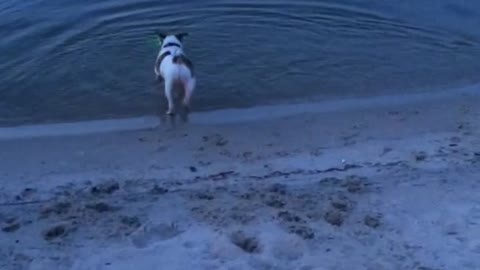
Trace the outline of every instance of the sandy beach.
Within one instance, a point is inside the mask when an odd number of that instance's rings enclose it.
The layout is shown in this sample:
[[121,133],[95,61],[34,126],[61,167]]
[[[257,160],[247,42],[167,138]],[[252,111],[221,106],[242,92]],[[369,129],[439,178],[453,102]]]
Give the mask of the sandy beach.
[[463,93],[440,95],[428,98],[390,98],[373,102],[369,99],[258,109],[247,109],[193,114],[190,124],[179,124],[174,128],[158,124],[156,118],[146,118],[123,130],[115,130],[122,122],[97,122],[86,129],[87,124],[0,129],[0,269],[11,270],[169,269],[348,270],[480,270],[480,87],[476,86]]

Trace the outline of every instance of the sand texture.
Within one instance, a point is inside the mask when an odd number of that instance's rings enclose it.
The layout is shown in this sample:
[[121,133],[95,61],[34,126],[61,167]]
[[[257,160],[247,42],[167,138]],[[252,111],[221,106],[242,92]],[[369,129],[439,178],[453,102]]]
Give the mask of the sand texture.
[[9,270],[171,269],[348,270],[480,270],[480,97],[459,94],[456,98],[435,99],[409,103],[315,112],[311,111],[231,123],[197,123],[193,114],[191,123],[174,128],[158,127],[152,129],[31,138],[3,139],[0,144],[0,269]]

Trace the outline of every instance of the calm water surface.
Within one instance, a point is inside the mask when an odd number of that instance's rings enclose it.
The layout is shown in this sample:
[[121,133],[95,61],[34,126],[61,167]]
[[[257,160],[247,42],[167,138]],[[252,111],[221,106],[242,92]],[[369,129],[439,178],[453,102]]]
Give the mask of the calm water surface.
[[154,83],[153,66],[157,49],[152,43],[152,33],[155,29],[188,31],[191,35],[185,40],[187,52],[195,62],[199,79],[194,104],[195,110],[205,110],[317,99],[327,99],[361,96],[411,93],[415,91],[432,91],[480,81],[480,1],[442,0],[411,0],[395,1],[375,0],[289,1],[275,0],[253,1],[207,1],[101,0],[31,0],[27,1],[2,0],[0,6],[0,126],[137,116],[158,113],[162,99],[161,92]]

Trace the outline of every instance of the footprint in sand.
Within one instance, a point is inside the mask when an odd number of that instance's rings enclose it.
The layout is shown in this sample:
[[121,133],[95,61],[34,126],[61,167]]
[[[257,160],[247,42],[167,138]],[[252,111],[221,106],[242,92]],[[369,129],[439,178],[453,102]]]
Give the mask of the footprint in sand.
[[144,248],[149,246],[154,243],[171,239],[184,232],[178,228],[175,224],[167,224],[161,223],[163,224],[156,224],[144,226],[138,229],[139,230],[132,234],[132,242],[136,248]]

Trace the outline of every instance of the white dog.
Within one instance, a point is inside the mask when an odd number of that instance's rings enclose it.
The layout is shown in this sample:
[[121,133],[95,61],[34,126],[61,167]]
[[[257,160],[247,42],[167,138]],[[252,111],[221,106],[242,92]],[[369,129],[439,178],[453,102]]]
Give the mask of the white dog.
[[176,111],[174,99],[174,87],[179,84],[183,89],[183,105],[188,113],[190,106],[190,100],[196,85],[196,79],[192,62],[187,57],[184,51],[182,42],[183,38],[189,34],[185,33],[168,35],[161,33],[156,33],[160,41],[161,48],[158,54],[155,64],[154,71],[158,80],[163,80],[165,85],[165,93],[168,103],[168,109],[166,113],[171,116],[175,115]]

